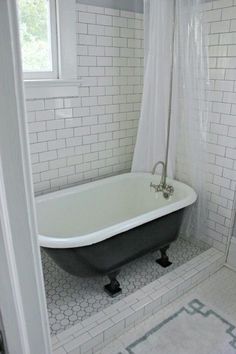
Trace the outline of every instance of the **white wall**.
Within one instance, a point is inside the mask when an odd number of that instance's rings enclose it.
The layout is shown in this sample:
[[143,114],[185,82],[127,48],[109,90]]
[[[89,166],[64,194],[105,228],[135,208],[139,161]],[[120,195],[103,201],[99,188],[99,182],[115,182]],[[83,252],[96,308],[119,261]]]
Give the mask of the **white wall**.
[[41,94],[40,99],[28,100],[27,105],[30,138],[31,156],[35,192],[39,193],[51,191],[80,182],[130,170],[136,136],[140,107],[142,88],[143,64],[143,15],[138,13],[124,11],[108,8],[77,4],[76,8],[77,16],[77,47],[78,77],[82,79],[81,88],[72,96],[65,87],[65,97],[61,91],[59,97],[49,99]]
[[230,244],[229,251],[227,259],[227,263],[232,267],[236,269],[236,239],[234,236],[231,240]]
[[[228,253],[227,262],[230,266],[236,269],[236,218],[234,221],[233,231],[232,232],[232,237],[229,244],[229,249]],[[236,206],[236,198],[234,201],[234,218],[235,218]]]

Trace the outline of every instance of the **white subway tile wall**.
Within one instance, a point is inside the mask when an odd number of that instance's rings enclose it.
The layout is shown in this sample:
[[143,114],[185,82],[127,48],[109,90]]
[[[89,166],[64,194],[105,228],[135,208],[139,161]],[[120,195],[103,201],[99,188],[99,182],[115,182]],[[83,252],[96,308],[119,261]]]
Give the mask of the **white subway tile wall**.
[[84,5],[76,3],[77,17],[77,51],[78,77],[82,79],[78,97],[68,97],[51,99],[27,100],[28,124],[35,194],[39,194],[52,191],[82,182],[114,174],[130,171],[140,112],[143,76],[143,15],[138,13],[116,10],[108,8]]
[[208,93],[207,98],[209,102],[210,112],[210,116],[208,150],[209,154],[208,183],[208,194],[209,198],[208,211],[208,229],[207,234],[202,237],[207,243],[212,245],[222,251],[226,251],[228,239],[232,234],[233,221],[235,214],[233,203],[235,198],[236,174],[236,76],[236,29],[235,25],[236,13],[236,0],[218,0],[205,3],[205,20],[208,24],[208,48],[210,63],[210,71],[211,89]]

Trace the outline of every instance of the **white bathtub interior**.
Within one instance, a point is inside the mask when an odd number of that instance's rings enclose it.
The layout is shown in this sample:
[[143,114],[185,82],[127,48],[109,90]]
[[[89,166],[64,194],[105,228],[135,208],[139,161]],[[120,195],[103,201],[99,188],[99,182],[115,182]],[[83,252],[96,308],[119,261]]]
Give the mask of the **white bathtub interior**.
[[47,247],[64,248],[83,246],[98,242],[134,227],[138,226],[144,223],[165,215],[191,204],[196,200],[196,193],[188,186],[175,180],[168,180],[175,188],[174,195],[167,199],[163,198],[162,193],[156,193],[150,186],[150,182],[159,183],[161,177],[143,173],[128,173],[117,176],[108,178],[66,190],[53,193],[49,195],[37,198],[37,209],[40,245]]

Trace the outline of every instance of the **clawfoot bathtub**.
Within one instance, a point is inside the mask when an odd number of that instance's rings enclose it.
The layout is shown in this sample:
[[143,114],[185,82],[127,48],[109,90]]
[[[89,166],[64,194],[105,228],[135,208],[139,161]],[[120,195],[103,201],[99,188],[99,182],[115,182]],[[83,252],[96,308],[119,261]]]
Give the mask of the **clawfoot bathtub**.
[[112,296],[117,295],[121,290],[120,285],[116,278],[122,266],[135,259],[151,251],[161,250],[161,258],[156,262],[165,267],[171,264],[166,253],[170,243],[176,240],[181,222],[184,209],[196,201],[197,196],[193,189],[186,185],[174,180],[168,180],[173,185],[175,192],[169,199],[165,199],[161,193],[155,193],[150,187],[150,182],[159,183],[160,177],[144,173],[127,173],[52,193],[36,198],[36,205],[39,235],[39,243],[60,267],[71,274],[83,277],[104,274],[108,275],[111,281],[104,289]]

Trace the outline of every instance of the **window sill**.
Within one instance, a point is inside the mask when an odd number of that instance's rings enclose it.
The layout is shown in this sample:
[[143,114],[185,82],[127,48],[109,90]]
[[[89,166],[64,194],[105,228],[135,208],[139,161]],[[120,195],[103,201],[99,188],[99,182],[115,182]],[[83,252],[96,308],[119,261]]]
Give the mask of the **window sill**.
[[25,87],[49,87],[68,86],[80,86],[82,80],[80,79],[71,79],[67,80],[61,79],[43,79],[39,80],[24,80],[24,83]]
[[62,79],[58,79],[56,80],[24,80],[25,93],[26,99],[44,99],[49,98],[70,97],[74,97],[78,96],[78,88],[81,84],[83,80],[77,79],[64,80]]

